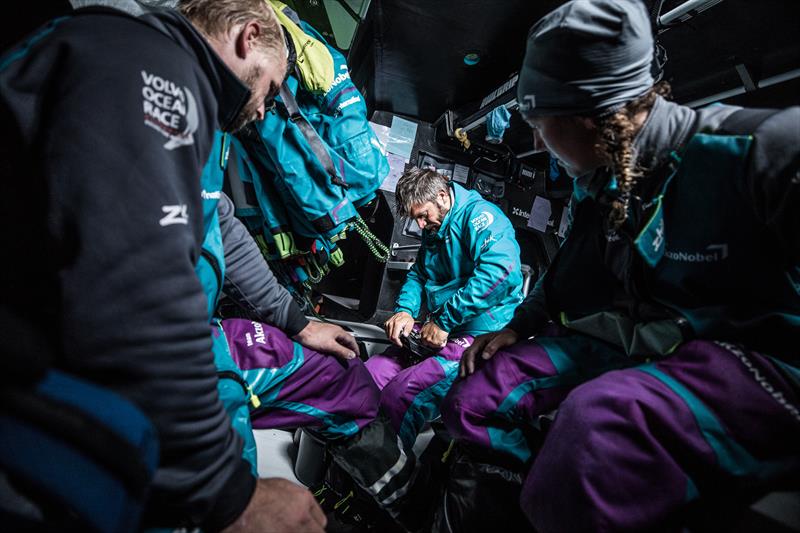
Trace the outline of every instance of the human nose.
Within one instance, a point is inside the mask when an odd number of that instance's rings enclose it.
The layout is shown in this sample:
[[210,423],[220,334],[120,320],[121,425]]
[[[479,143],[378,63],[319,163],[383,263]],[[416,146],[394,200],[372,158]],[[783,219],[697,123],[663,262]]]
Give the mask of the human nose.
[[264,102],[262,102],[259,106],[256,111],[258,121],[259,120],[263,120],[265,116],[266,111],[266,107]]
[[425,229],[425,227],[427,224],[427,222],[423,219],[417,219],[417,223],[420,229]]

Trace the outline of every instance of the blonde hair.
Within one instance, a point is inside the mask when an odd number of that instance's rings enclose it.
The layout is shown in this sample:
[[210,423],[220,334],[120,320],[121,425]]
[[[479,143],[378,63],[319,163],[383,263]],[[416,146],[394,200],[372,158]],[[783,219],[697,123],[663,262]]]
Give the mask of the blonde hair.
[[215,37],[223,36],[236,26],[252,21],[256,21],[262,29],[259,39],[258,44],[263,50],[278,59],[285,57],[285,48],[283,31],[271,6],[264,0],[180,0],[178,7],[181,13],[206,36]]
[[644,170],[636,164],[633,148],[633,141],[637,131],[634,120],[635,116],[644,111],[649,111],[653,106],[657,96],[668,97],[670,92],[670,85],[666,82],[660,82],[651,88],[643,95],[628,103],[622,108],[610,114],[595,118],[599,133],[599,139],[595,147],[597,154],[604,159],[616,177],[620,195],[618,199],[613,201],[608,220],[610,227],[614,230],[619,229],[628,218],[628,208],[631,192]]

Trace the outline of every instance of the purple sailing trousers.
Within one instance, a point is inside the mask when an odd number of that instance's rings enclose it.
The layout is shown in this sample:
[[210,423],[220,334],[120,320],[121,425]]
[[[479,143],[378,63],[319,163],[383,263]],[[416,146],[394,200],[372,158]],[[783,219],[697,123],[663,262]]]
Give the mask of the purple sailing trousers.
[[380,393],[362,362],[358,358],[346,361],[333,356],[312,351],[294,342],[279,329],[262,323],[240,319],[229,319],[222,322],[233,359],[242,371],[243,377],[259,397],[261,406],[252,413],[253,428],[280,428],[315,427],[325,437],[352,436],[376,417]]
[[372,356],[365,364],[381,391],[380,402],[381,411],[389,417],[393,427],[408,450],[412,447],[417,436],[425,424],[439,417],[439,405],[457,376],[459,361],[464,350],[471,345],[473,339],[470,335],[450,338],[445,347],[435,356],[430,357],[416,364],[409,365],[405,349],[390,346],[383,354]]
[[[641,365],[626,359],[612,347],[579,334],[560,337],[543,337],[519,343],[493,356],[476,374],[456,382],[442,405],[442,416],[449,431],[459,439],[533,462],[521,494],[521,505],[537,531],[609,531],[653,529],[670,522],[683,507],[703,495],[716,495],[725,490],[767,489],[780,480],[798,479],[800,462],[800,402],[796,378],[798,370],[766,356],[732,345],[709,341],[690,341],[662,360]],[[521,427],[533,425],[539,416],[557,408],[558,412],[540,450],[534,454],[527,448]]]

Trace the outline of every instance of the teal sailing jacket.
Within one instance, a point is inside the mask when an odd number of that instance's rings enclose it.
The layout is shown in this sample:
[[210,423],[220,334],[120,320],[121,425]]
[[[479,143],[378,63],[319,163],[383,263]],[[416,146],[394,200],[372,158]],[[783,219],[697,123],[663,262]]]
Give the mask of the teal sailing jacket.
[[424,231],[416,262],[409,272],[396,303],[395,312],[405,311],[417,318],[423,302],[435,323],[444,330],[453,333],[476,335],[501,329],[511,318],[516,307],[522,301],[522,277],[520,265],[520,251],[511,222],[498,207],[482,198],[480,194],[451,183],[453,204],[436,233]]
[[[297,124],[291,120],[281,98],[277,96],[275,109],[256,125],[259,139],[239,138],[246,155],[240,170],[250,175],[242,179],[256,184],[256,199],[265,221],[264,236],[269,242],[278,227],[287,225],[301,238],[313,239],[318,236],[329,239],[341,233],[348,222],[357,216],[357,208],[373,199],[389,168],[383,149],[366,117],[366,105],[362,96],[351,81],[345,57],[334,48],[326,44],[334,60],[335,77],[331,88],[326,93],[314,93],[305,89],[292,74],[286,83],[295,98],[301,113],[323,141],[331,158],[337,175],[335,184],[317,157]],[[301,22],[300,27],[308,34],[323,42],[323,38],[310,26]]]

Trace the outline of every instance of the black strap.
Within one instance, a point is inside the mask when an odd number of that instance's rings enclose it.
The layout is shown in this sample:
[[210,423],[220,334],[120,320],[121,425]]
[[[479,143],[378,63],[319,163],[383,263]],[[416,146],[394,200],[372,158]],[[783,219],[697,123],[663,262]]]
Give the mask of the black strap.
[[331,180],[331,182],[344,188],[349,189],[350,185],[341,180],[336,173],[333,162],[324,143],[317,133],[300,112],[298,105],[291,91],[284,81],[280,89],[280,95],[284,105],[289,115],[289,120],[297,125],[309,144],[314,154],[325,169]]
[[259,209],[258,202],[254,186],[249,182],[244,182],[241,178],[238,166],[238,159],[235,155],[235,145],[230,145],[231,154],[235,157],[229,157],[229,162],[226,169],[226,178],[223,188],[224,192],[231,198],[236,209]]
[[290,74],[294,72],[299,81],[301,78],[297,69],[297,54],[294,42],[289,32],[285,26],[281,26],[284,33],[284,40],[288,50],[287,61],[287,74],[284,79]]

